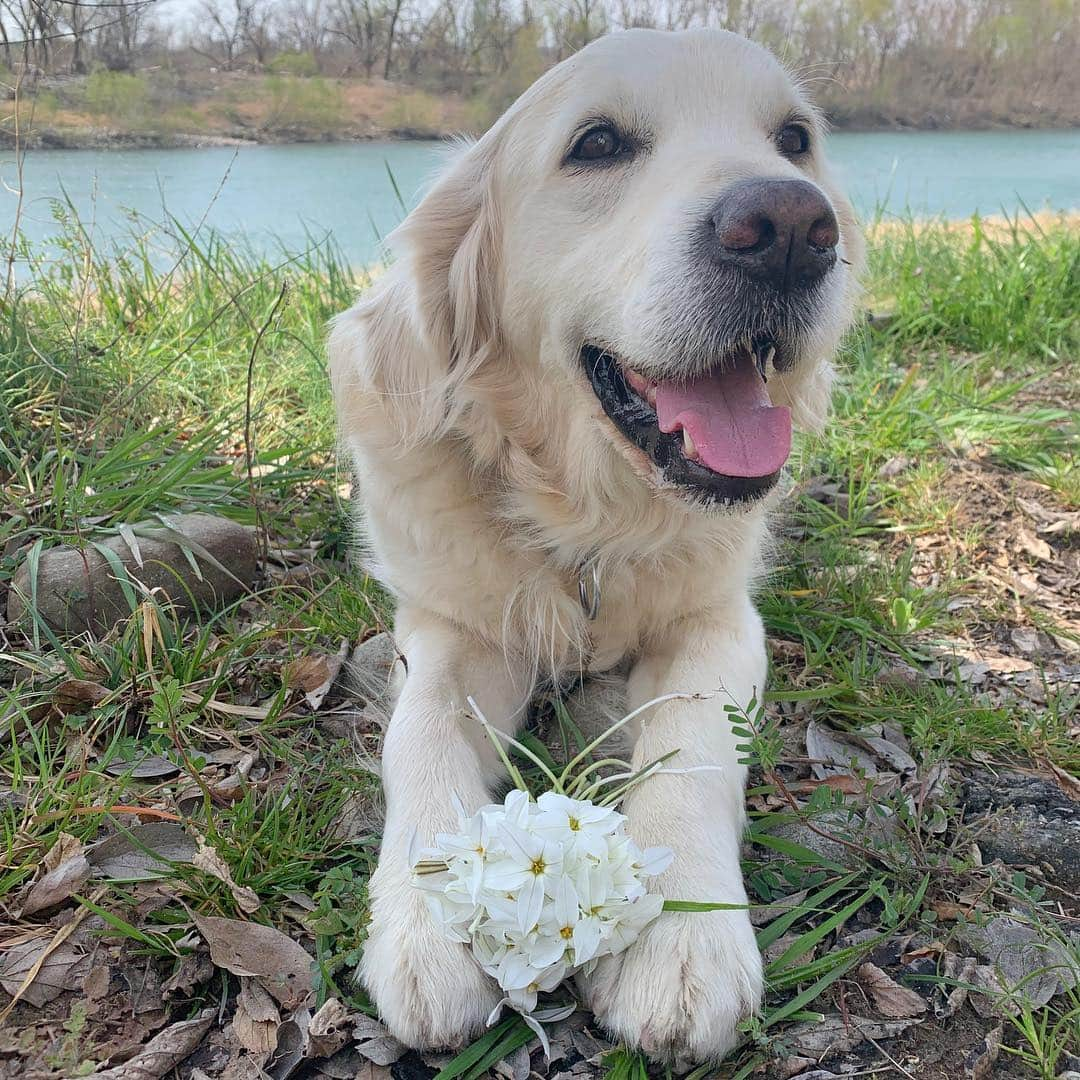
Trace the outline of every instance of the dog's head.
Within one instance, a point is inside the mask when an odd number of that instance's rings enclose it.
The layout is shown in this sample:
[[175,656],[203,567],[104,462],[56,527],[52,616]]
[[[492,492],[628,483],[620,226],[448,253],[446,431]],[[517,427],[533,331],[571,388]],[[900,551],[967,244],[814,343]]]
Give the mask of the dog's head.
[[502,401],[519,386],[518,415],[553,416],[582,453],[606,454],[648,488],[702,506],[747,502],[771,489],[790,450],[792,422],[816,427],[826,414],[833,355],[852,314],[861,244],[850,206],[827,172],[821,119],[794,80],[769,52],[736,35],[717,31],[633,31],[601,38],[539,79],[482,139],[461,154],[398,232],[427,356],[404,381],[434,387],[440,408],[456,396],[476,405],[469,383],[500,384]]

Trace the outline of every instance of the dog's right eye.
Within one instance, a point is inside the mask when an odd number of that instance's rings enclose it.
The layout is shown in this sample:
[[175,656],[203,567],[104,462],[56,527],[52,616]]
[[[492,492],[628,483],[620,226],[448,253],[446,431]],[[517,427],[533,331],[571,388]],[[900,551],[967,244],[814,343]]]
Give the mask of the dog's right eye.
[[615,129],[607,125],[600,125],[587,130],[575,143],[568,157],[568,161],[581,162],[594,162],[611,159],[627,152],[628,146]]

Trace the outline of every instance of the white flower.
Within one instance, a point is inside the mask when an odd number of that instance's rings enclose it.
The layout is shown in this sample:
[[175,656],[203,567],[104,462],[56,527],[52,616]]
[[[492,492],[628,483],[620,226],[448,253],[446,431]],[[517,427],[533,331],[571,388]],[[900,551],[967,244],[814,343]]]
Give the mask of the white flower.
[[625,817],[612,809],[549,791],[534,803],[524,791],[512,790],[501,804],[486,805],[470,817],[458,806],[459,832],[437,835],[434,846],[413,856],[414,883],[426,891],[429,908],[449,939],[470,944],[475,959],[506,993],[503,1002],[521,1012],[535,1029],[539,1027],[533,1016],[539,994],[556,989],[571,974],[629,946],[662,909],[663,898],[646,892],[645,879],[663,871],[673,856],[667,848],[639,849],[625,833]]

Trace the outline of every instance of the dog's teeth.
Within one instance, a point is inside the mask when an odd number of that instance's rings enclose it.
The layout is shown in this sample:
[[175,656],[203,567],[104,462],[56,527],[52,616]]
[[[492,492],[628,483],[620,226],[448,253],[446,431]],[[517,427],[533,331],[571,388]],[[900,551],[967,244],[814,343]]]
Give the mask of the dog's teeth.
[[685,428],[682,429],[684,448],[684,453],[687,458],[693,459],[697,459],[698,454],[689,431]]
[[657,392],[655,384],[651,384],[647,387],[646,394],[646,398],[649,404],[655,409],[656,403]]

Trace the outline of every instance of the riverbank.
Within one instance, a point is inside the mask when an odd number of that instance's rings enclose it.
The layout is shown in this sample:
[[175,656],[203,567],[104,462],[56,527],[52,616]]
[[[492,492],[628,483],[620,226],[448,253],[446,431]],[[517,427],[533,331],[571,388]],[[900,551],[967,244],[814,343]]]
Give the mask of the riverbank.
[[[160,69],[134,74],[100,71],[87,76],[48,77],[23,85],[9,117],[0,124],[0,146],[63,149],[153,149],[446,138],[460,133],[479,134],[491,124],[499,112],[498,102],[451,93],[437,94],[398,82],[243,72],[176,72]],[[956,99],[942,104],[904,106],[863,100],[832,86],[818,95],[834,130],[852,132],[899,131],[1045,129],[1080,127],[1080,104],[1008,101],[991,104],[976,100]]]

